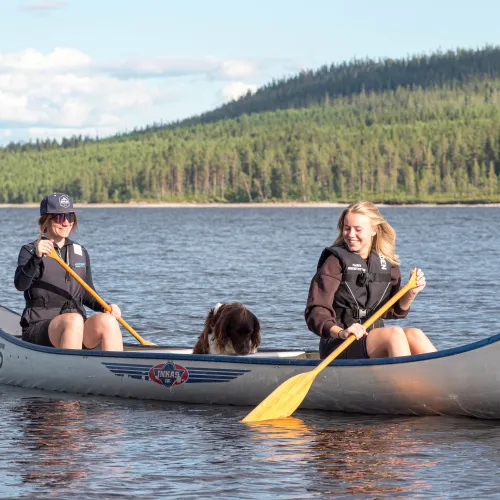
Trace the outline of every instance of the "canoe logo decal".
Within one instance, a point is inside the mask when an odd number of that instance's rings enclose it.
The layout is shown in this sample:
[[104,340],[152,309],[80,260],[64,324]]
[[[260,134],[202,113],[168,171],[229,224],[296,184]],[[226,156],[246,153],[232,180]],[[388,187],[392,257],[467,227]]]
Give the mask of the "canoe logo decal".
[[169,387],[182,384],[187,381],[189,377],[189,373],[187,369],[180,365],[175,364],[171,362],[166,362],[166,363],[153,366],[148,373],[150,380],[164,386]]
[[148,381],[168,387],[172,390],[174,386],[197,383],[218,383],[229,382],[237,378],[246,373],[252,371],[247,369],[238,369],[212,368],[186,367],[176,364],[173,360],[169,360],[163,363],[154,365],[155,366],[140,364],[122,363],[104,362],[103,365],[115,375],[135,379]]

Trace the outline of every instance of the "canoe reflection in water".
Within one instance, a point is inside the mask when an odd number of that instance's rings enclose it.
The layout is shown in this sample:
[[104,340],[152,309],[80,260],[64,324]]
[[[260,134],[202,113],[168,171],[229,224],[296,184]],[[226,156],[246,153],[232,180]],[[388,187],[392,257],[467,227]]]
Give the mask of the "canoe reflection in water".
[[[114,437],[124,431],[110,424],[102,426],[104,419],[97,421],[93,418],[90,422],[86,415],[84,404],[77,400],[54,400],[31,398],[24,401],[22,405],[13,408],[12,411],[18,413],[22,434],[14,438],[18,447],[20,459],[14,461],[24,482],[53,487],[65,486],[74,481],[84,478],[91,472],[90,468],[97,448],[102,455],[103,437],[110,434]],[[110,448],[109,453],[114,453]]]
[[426,458],[431,456],[433,443],[415,438],[411,420],[387,421],[375,419],[374,424],[357,424],[344,420],[340,416],[338,426],[327,429],[319,427],[324,424],[324,420],[316,425],[307,425],[299,418],[289,418],[250,424],[255,440],[263,440],[265,445],[256,460],[279,462],[281,466],[288,466],[291,470],[299,464],[301,470],[314,468],[320,475],[314,474],[313,484],[308,486],[308,491],[324,495],[342,495],[349,494],[379,496],[393,494],[410,494],[432,487],[423,480],[419,470],[434,467],[438,461]]

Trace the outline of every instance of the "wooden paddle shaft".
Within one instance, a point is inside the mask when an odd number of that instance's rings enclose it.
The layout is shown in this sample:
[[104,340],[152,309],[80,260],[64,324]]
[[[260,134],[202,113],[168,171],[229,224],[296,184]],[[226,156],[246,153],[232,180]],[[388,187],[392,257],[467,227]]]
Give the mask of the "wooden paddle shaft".
[[[107,311],[111,311],[111,306],[104,301],[86,282],[61,259],[54,248],[47,256],[57,261],[79,284]],[[128,331],[143,345],[155,345],[145,340],[124,320],[120,317],[115,319]]]
[[[417,286],[415,273],[413,273],[410,278],[407,284],[402,288],[378,310],[362,325],[367,328],[377,321],[382,315],[404,295],[410,290]],[[325,367],[331,363],[334,359],[356,340],[356,336],[352,334],[312,371],[318,373]]]

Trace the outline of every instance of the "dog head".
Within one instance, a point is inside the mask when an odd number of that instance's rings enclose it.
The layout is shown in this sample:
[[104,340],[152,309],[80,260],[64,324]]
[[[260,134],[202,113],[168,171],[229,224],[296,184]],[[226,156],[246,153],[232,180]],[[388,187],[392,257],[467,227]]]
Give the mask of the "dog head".
[[205,323],[205,330],[208,334],[209,346],[211,352],[216,352],[220,354],[228,354],[245,355],[255,352],[261,341],[260,332],[260,324],[257,318],[253,313],[240,303],[230,303],[226,304],[217,304],[217,306],[209,311]]

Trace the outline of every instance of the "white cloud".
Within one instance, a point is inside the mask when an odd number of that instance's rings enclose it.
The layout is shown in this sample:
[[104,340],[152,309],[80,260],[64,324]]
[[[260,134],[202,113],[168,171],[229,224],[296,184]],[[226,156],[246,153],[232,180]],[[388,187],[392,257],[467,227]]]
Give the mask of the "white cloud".
[[259,62],[244,60],[221,60],[208,56],[200,58],[172,58],[162,57],[131,60],[100,66],[96,71],[106,72],[118,78],[156,78],[161,77],[165,78],[174,77],[197,75],[212,79],[220,80],[242,78],[258,75],[266,66]]
[[223,102],[234,100],[244,95],[249,91],[253,93],[257,90],[257,86],[253,84],[248,84],[241,82],[232,82],[224,86],[221,91],[221,95]]
[[247,61],[236,61],[223,61],[220,65],[218,73],[221,77],[229,79],[235,79],[246,78],[250,77],[255,76],[258,70],[255,64]]
[[133,128],[138,124],[152,122],[161,118],[158,109],[178,97],[177,83],[162,86],[163,82],[137,79],[120,79],[100,72],[91,57],[75,49],[58,48],[46,54],[30,49],[15,53],[0,54],[0,128],[12,128],[16,130],[15,137],[19,137],[22,128],[31,137],[61,137],[68,134],[96,134],[100,136],[128,128]]
[[55,72],[67,70],[83,70],[90,69],[93,60],[90,57],[78,50],[66,48],[55,48],[52,52],[45,54],[30,48],[20,52],[5,54],[0,54],[0,72],[16,70],[29,71],[47,71]]
[[[257,86],[242,82],[261,73],[268,63],[217,59],[209,56],[200,58],[148,58],[103,64],[98,64],[88,55],[76,49],[60,47],[46,53],[31,49],[10,53],[0,53],[0,129],[13,129],[11,140],[17,140],[30,137],[56,137],[75,134],[91,135],[121,132],[149,124],[179,119],[208,110],[216,95],[226,101],[238,98],[249,90],[255,93]],[[226,80],[230,80],[221,90],[221,86]]]
[[30,121],[36,119],[36,113],[30,112],[28,110],[28,100],[26,96],[5,92],[0,89],[0,121]]
[[11,136],[12,135],[12,131],[9,129],[0,129],[0,137],[3,138],[7,138]]
[[45,12],[55,10],[62,8],[66,6],[67,2],[63,1],[40,1],[38,2],[33,2],[25,4],[20,7],[20,10],[28,11],[32,11]]
[[103,64],[96,64],[90,56],[76,49],[57,47],[47,54],[31,49],[5,54],[0,53],[0,74],[17,70],[25,72],[41,72],[57,74],[66,71],[79,74],[107,75],[115,78],[124,79],[172,78],[195,75],[216,80],[231,80],[252,77],[257,75],[265,69],[265,63],[243,60],[221,60],[209,56],[198,58],[183,58],[161,57],[136,59]]

